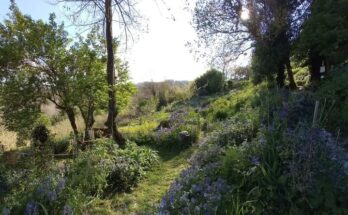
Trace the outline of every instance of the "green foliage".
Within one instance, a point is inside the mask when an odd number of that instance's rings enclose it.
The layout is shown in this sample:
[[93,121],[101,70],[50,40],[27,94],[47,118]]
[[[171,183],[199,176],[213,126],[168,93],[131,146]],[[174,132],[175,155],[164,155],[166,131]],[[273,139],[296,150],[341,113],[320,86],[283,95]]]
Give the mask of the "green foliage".
[[145,82],[137,85],[138,91],[135,97],[133,103],[133,108],[136,113],[134,115],[141,115],[146,114],[150,112],[160,111],[164,107],[175,102],[180,102],[188,100],[192,95],[188,82],[184,81],[185,82],[178,81],[167,80],[162,82]]
[[323,111],[321,115],[322,124],[327,127],[330,131],[335,132],[340,131],[338,132],[344,136],[348,135],[348,88],[347,84],[348,78],[348,68],[346,65],[344,68],[338,69],[332,73],[321,83],[317,92],[317,96],[321,101],[320,105],[321,105]]
[[348,16],[346,12],[348,8],[347,0],[319,0],[313,2],[311,9],[311,15],[305,23],[301,32],[299,40],[296,45],[295,53],[301,58],[306,57],[310,49],[315,52],[324,57],[328,60],[330,64],[336,65],[346,61],[348,52],[347,46],[348,22]]
[[201,76],[194,81],[197,95],[208,95],[220,92],[222,92],[224,88],[225,82],[225,78],[223,73],[217,70],[213,69],[211,69]]
[[196,113],[190,110],[179,110],[172,113],[168,121],[169,126],[161,128],[161,127],[156,131],[155,136],[155,141],[158,146],[175,150],[179,150],[187,148],[198,141],[200,133],[200,127],[201,123],[199,114]]
[[306,87],[309,83],[309,81],[310,77],[309,72],[307,68],[299,67],[295,67],[293,68],[295,83],[296,81],[297,86],[302,87]]
[[108,182],[108,192],[110,193],[126,191],[129,191],[137,185],[141,179],[145,176],[146,172],[152,168],[159,160],[157,153],[150,149],[145,147],[139,147],[134,143],[128,143],[126,149],[118,151],[117,156],[114,162],[112,169],[107,178]]
[[250,110],[244,110],[244,112],[237,114],[230,118],[226,120],[215,125],[214,131],[209,134],[208,141],[212,143],[217,144],[221,146],[229,146],[240,145],[244,142],[250,142],[256,135],[258,128],[259,121],[258,120],[258,115],[256,111]]
[[[324,131],[299,127],[295,130],[286,130],[282,127],[276,126],[266,131],[263,131],[255,142],[243,145],[239,147],[233,147],[229,149],[224,159],[223,172],[231,186],[236,187],[229,198],[229,205],[238,200],[240,206],[244,205],[243,210],[247,210],[242,214],[257,213],[269,213],[276,214],[280,213],[293,214],[306,214],[310,212],[343,213],[347,208],[342,204],[345,200],[339,197],[348,191],[345,185],[347,177],[342,168],[343,149],[339,148],[332,149],[331,140]],[[236,211],[239,206],[228,209],[228,206],[223,206],[223,210]]]
[[[49,100],[55,104],[58,109],[68,114],[70,121],[74,120],[78,107],[84,120],[86,130],[90,129],[94,122],[94,112],[107,106],[108,85],[105,79],[105,66],[106,58],[104,41],[96,33],[96,29],[92,30],[85,39],[81,39],[72,46],[63,25],[57,25],[54,14],[51,15],[49,23],[45,23],[41,20],[37,21],[28,16],[23,15],[13,3],[9,19],[0,25],[0,34],[2,39],[0,45],[0,52],[7,53],[1,58],[0,67],[0,74],[3,81],[0,88],[2,112],[5,126],[10,130],[25,134],[40,116],[40,106]],[[127,65],[116,59],[116,68],[119,73],[116,89],[117,91],[118,111],[124,110],[130,102],[131,97],[135,91],[135,87],[129,80]],[[12,44],[19,44],[18,50],[13,49]]]
[[139,145],[151,145],[155,143],[154,132],[160,123],[162,121],[167,119],[169,115],[167,112],[161,111],[162,112],[158,112],[140,117],[137,120],[130,123],[126,126],[124,127],[120,127],[120,131],[124,134],[127,139],[133,142],[135,142]]
[[136,86],[131,82],[130,81],[128,64],[126,63],[122,63],[120,59],[117,59],[115,64],[118,76],[118,80],[116,84],[116,94],[117,108],[118,112],[120,112],[125,111],[128,106],[130,105],[132,97],[137,91]]
[[97,143],[95,147],[91,150],[81,153],[69,166],[69,171],[67,175],[68,180],[67,182],[69,188],[82,193],[88,196],[99,196],[103,194],[104,190],[107,186],[107,177],[112,168],[113,162],[113,157],[112,155],[114,146],[112,146],[112,143],[102,144]]
[[54,140],[52,144],[54,154],[67,154],[72,153],[74,148],[70,140],[68,139],[62,139],[60,140]]
[[252,60],[251,65],[252,75],[252,79],[255,84],[259,84],[263,81],[267,81],[271,83],[275,80],[275,74],[277,74],[280,57],[278,52],[281,50],[281,47],[274,47],[269,44],[266,42],[255,43],[255,48],[253,52]]
[[210,121],[215,121],[224,120],[243,110],[257,107],[254,102],[255,98],[260,91],[265,88],[265,84],[261,84],[257,86],[253,86],[251,83],[247,82],[247,83],[232,91],[228,95],[221,97],[217,98],[215,101],[211,102],[207,109],[203,111],[203,115]]
[[35,146],[38,146],[46,144],[49,139],[49,130],[45,127],[47,126],[41,125],[39,125],[35,127],[32,133],[32,138]]

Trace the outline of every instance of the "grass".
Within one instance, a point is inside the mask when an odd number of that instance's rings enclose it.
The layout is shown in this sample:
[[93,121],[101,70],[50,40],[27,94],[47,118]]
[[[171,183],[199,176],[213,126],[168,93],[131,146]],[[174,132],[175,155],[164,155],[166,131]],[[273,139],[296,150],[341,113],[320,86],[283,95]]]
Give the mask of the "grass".
[[8,150],[16,149],[16,144],[17,136],[15,132],[11,132],[7,130],[6,130],[4,126],[0,126],[0,145],[2,145],[3,146],[5,151],[10,151]]
[[131,193],[126,193],[118,194],[107,200],[96,200],[93,204],[93,213],[98,214],[113,214],[117,215],[132,214],[136,212],[141,214],[145,213],[147,214],[153,212],[154,208],[156,208],[164,194],[168,190],[170,185],[179,175],[181,171],[189,165],[187,161],[194,151],[196,147],[192,147],[180,152],[176,152],[165,150],[159,152],[160,158],[160,163],[154,169],[147,173],[147,175]]

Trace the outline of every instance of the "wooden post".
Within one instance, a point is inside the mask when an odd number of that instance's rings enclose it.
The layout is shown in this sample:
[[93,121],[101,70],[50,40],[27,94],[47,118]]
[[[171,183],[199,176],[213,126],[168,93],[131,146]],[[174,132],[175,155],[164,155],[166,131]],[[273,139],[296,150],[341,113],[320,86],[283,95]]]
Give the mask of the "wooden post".
[[315,127],[317,123],[317,119],[319,110],[319,101],[316,101],[315,106],[313,118],[312,127]]

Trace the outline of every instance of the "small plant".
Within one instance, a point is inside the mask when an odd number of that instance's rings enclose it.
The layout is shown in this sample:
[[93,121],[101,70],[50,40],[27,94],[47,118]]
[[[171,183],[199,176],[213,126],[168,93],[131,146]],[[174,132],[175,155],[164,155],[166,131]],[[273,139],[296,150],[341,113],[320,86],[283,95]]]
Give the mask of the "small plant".
[[199,115],[193,111],[179,110],[180,111],[173,112],[168,120],[169,128],[165,127],[160,127],[155,133],[155,140],[157,144],[161,147],[169,148],[174,149],[182,149],[186,148],[190,146],[194,143],[198,141],[199,136],[200,132],[200,124],[201,124]]
[[194,81],[197,95],[208,95],[220,92],[222,92],[224,88],[225,82],[225,78],[223,73],[214,69],[211,69],[201,76]]
[[152,168],[158,161],[158,156],[156,152],[144,146],[140,147],[133,143],[129,141],[125,149],[116,151],[117,155],[111,170],[107,178],[108,182],[108,186],[107,191],[108,193],[129,191],[137,185],[141,179],[145,176],[146,172]]
[[35,127],[32,133],[32,137],[34,145],[35,146],[37,147],[42,146],[47,143],[47,142],[49,139],[49,131],[45,125],[39,125]]

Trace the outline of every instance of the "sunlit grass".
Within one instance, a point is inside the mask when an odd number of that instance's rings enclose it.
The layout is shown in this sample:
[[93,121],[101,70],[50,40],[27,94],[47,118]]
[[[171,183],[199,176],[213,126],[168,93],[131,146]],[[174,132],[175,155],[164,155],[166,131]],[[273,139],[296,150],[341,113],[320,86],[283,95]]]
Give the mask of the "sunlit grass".
[[16,148],[16,144],[17,136],[15,132],[11,132],[7,130],[6,130],[4,126],[0,126],[0,145],[3,145],[5,151],[11,150]]
[[116,194],[112,198],[105,200],[97,200],[92,203],[93,207],[92,211],[97,214],[115,214],[119,215],[130,214],[134,214],[138,212],[142,214],[152,214],[157,207],[161,199],[169,188],[170,184],[178,177],[182,170],[189,165],[187,160],[191,156],[196,147],[192,147],[184,151],[178,152],[165,150],[159,152],[161,159],[160,163],[154,169],[147,173],[146,178],[142,180],[136,188],[132,192],[128,193]]

